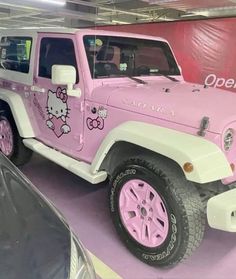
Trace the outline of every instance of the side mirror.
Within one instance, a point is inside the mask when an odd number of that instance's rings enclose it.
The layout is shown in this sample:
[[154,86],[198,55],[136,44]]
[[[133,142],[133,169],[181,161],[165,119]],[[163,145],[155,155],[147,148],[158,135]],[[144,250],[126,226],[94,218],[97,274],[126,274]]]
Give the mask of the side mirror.
[[66,65],[53,65],[52,68],[52,84],[59,85],[67,85],[67,95],[70,96],[78,97],[78,99],[81,95],[81,90],[79,89],[73,89],[76,82],[76,71],[75,67]]

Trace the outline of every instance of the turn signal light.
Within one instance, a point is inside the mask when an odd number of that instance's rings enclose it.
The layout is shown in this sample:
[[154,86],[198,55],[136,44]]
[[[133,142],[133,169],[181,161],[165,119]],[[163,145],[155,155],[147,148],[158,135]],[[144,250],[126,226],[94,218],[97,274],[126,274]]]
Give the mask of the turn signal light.
[[235,168],[235,166],[232,162],[230,165],[232,172],[234,172]]
[[186,162],[183,166],[184,171],[188,173],[192,172],[194,168],[192,164],[190,162]]

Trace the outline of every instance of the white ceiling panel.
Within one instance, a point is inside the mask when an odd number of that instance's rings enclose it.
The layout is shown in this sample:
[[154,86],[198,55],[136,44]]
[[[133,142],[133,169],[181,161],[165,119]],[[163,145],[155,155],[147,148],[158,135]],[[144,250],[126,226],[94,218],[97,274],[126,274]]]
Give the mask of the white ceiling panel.
[[12,0],[0,1],[0,28],[4,28],[50,26],[87,27],[96,25],[119,24],[127,24],[149,22],[170,21],[186,19],[193,19],[202,18],[236,16],[236,0],[134,0],[130,1],[124,0],[38,0]]

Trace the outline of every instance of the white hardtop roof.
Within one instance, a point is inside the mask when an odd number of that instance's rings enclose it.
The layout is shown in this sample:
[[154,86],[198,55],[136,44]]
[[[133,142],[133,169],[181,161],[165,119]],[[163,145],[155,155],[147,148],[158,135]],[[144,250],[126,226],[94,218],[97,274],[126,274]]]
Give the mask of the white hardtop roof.
[[30,36],[35,37],[39,33],[45,33],[72,34],[77,34],[75,33],[86,35],[86,34],[91,35],[100,35],[115,36],[126,37],[139,38],[153,40],[158,40],[167,42],[166,40],[160,37],[151,36],[140,34],[124,32],[114,31],[110,31],[99,29],[83,29],[65,28],[61,27],[57,28],[45,27],[40,28],[38,27],[36,28],[29,28],[9,29],[1,30],[0,32],[0,36]]
[[161,37],[147,35],[135,33],[127,32],[115,31],[111,31],[99,29],[80,29],[78,33],[82,33],[84,36],[85,34],[92,35],[98,35],[111,36],[126,37],[135,38],[139,39],[138,38],[150,40],[155,40],[167,42],[168,41]]
[[22,28],[8,29],[4,29],[0,31],[0,34],[5,36],[6,35],[11,36],[11,35],[26,36],[30,36],[35,35],[38,33],[60,33],[75,34],[79,29],[65,28],[61,27],[59,28],[50,28],[52,27],[47,28],[43,27],[42,28],[36,27],[38,28]]

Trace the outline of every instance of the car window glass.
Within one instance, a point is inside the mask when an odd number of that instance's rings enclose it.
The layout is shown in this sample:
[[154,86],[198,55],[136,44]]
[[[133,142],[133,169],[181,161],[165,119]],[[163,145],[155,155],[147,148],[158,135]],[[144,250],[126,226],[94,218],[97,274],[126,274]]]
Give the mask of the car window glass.
[[28,188],[29,186],[18,177],[17,177],[10,171],[6,168],[3,168],[3,171],[5,179],[9,194],[12,200],[12,205],[14,205],[15,209],[16,212],[21,215],[26,219],[33,215],[40,206],[40,199],[37,199],[33,191]]
[[50,38],[46,37],[48,38],[43,38],[41,41],[40,52],[39,63],[38,76],[46,78],[51,79],[51,74],[52,66],[55,65],[67,65],[74,66],[76,69],[77,75],[77,79],[76,83],[78,83],[79,79],[76,59],[75,52],[74,44],[72,40],[67,38]]
[[32,44],[32,38],[28,37],[2,37],[0,45],[0,68],[8,70],[20,72],[25,73],[29,73],[30,60]]
[[1,170],[0,183],[0,277],[2,279],[37,279],[41,278],[46,279],[68,278],[70,263],[71,236],[68,227],[58,216],[44,198],[35,191],[33,186],[26,180],[16,170],[4,166],[0,166]]
[[159,71],[164,72],[168,72],[169,70],[169,66],[167,57],[165,54],[163,49],[159,47],[144,47],[141,49],[137,49],[136,54],[136,66],[137,68],[142,66],[143,65],[148,65],[151,69],[155,69],[156,65],[158,65],[158,67]]

